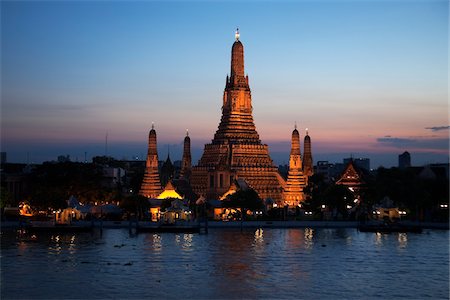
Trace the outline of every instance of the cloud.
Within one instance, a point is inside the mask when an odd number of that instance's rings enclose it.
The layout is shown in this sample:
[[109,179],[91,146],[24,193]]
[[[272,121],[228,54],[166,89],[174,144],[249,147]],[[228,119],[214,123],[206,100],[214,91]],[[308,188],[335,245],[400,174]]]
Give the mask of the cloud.
[[449,148],[449,138],[423,138],[419,137],[415,138],[410,138],[388,137],[383,137],[381,138],[377,138],[377,142],[386,146],[404,149],[407,148],[418,150],[418,149],[429,150],[434,150],[438,151],[445,150]]
[[432,130],[433,132],[438,131],[445,130],[449,130],[450,128],[450,126],[435,126],[431,127],[425,127],[425,129]]

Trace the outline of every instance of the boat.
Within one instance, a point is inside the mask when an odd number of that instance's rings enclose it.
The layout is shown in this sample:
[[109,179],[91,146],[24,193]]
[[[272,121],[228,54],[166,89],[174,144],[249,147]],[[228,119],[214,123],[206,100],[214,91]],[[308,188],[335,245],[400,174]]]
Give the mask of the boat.
[[398,232],[403,233],[422,233],[422,227],[417,224],[408,224],[396,222],[378,222],[376,223],[360,223],[358,226],[358,230],[361,232],[368,232],[391,233]]

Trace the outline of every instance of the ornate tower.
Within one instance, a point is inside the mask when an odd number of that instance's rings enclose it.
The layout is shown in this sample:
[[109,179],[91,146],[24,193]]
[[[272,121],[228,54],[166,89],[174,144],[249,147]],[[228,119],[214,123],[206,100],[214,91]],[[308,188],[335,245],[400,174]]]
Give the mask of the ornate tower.
[[290,158],[289,163],[289,170],[285,188],[283,195],[284,202],[291,207],[298,205],[304,198],[303,189],[306,184],[305,177],[303,173],[302,161],[300,147],[300,140],[299,133],[295,125],[295,128],[292,133],[291,146]]
[[304,140],[304,148],[303,167],[304,173],[306,177],[306,179],[311,176],[313,175],[313,162],[311,148],[311,140],[308,134],[308,129],[306,129],[306,134]]
[[183,178],[188,181],[190,180],[191,172],[191,159],[190,140],[189,133],[190,132],[186,131],[186,136],[184,139],[184,146],[182,160],[182,164],[180,174],[180,178]]
[[168,154],[166,161],[163,164],[161,168],[160,174],[161,184],[162,187],[165,187],[169,181],[173,179],[174,175],[175,169],[171,161],[169,151]]
[[161,192],[161,188],[160,179],[158,171],[158,163],[157,142],[156,131],[154,130],[154,126],[152,123],[152,128],[149,133],[149,138],[148,153],[146,163],[146,167],[143,180],[139,194],[149,198],[156,198]]
[[236,40],[232,46],[231,61],[231,70],[230,77],[227,76],[225,89],[223,96],[222,115],[220,123],[211,143],[205,145],[204,152],[196,167],[192,167],[191,186],[197,194],[217,199],[228,190],[234,179],[240,178],[245,180],[251,188],[255,189],[262,199],[271,198],[277,201],[281,201],[282,189],[285,181],[279,174],[270,157],[267,145],[261,143],[253,121],[251,92],[249,87],[248,76],[244,76],[244,48],[239,38],[239,32],[236,30]]

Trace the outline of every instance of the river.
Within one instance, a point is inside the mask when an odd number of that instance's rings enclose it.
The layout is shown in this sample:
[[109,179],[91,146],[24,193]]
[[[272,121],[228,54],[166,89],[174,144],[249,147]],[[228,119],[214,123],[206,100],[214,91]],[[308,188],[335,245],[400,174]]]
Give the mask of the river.
[[394,299],[449,299],[449,230],[425,230],[420,234],[394,233],[390,234],[362,233],[352,228],[327,229],[294,228],[290,229],[246,229],[242,232],[238,229],[210,229],[209,234],[146,233],[131,235],[124,229],[112,229],[96,230],[92,233],[20,235],[17,230],[1,230],[1,299],[101,299],[109,298],[124,299],[168,299],[172,298],[197,299],[369,299],[373,298]]

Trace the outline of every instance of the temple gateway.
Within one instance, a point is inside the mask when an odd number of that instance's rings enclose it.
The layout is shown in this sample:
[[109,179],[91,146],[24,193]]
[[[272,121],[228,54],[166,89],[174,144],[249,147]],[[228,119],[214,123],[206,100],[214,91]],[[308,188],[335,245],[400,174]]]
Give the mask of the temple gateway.
[[[244,48],[242,43],[239,39],[239,32],[236,31],[235,41],[232,47],[231,56],[231,75],[226,77],[226,83],[223,96],[222,115],[218,128],[211,143],[205,145],[203,153],[196,166],[191,167],[190,142],[188,134],[185,139],[182,166],[179,179],[189,184],[191,189],[197,196],[209,199],[221,199],[234,185],[237,180],[246,182],[247,186],[255,190],[262,200],[271,198],[273,202],[283,206],[287,205],[291,207],[298,205],[304,200],[303,188],[307,185],[308,176],[312,175],[312,166],[311,141],[307,132],[305,138],[305,147],[303,160],[300,148],[300,136],[296,128],[292,133],[292,144],[288,175],[286,179],[280,175],[270,156],[268,146],[262,143],[256,130],[252,114],[252,101],[249,80],[244,71]],[[149,137],[149,143],[145,175],[141,188],[140,194],[150,198],[156,198],[162,190],[157,174],[156,133],[152,125]]]

